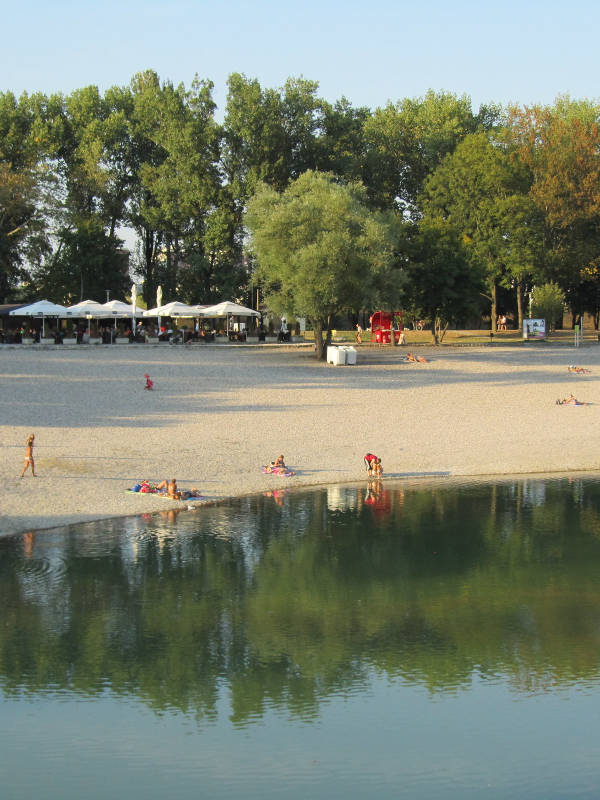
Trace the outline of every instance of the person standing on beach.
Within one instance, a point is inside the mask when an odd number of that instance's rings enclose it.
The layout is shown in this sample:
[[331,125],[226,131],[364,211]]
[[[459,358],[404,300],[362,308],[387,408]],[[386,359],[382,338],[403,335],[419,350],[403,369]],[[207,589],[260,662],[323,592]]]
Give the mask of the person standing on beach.
[[23,477],[28,467],[31,466],[32,476],[36,478],[35,471],[34,460],[33,455],[33,451],[35,436],[32,432],[28,437],[26,441],[26,450],[24,466],[20,478]]

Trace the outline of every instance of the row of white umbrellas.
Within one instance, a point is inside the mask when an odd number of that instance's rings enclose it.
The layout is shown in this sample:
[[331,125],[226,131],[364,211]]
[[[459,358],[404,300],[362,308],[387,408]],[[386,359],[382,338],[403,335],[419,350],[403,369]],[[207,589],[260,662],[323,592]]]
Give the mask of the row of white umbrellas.
[[260,316],[259,312],[232,302],[226,301],[212,306],[196,305],[189,305],[176,301],[151,309],[133,308],[133,306],[120,301],[113,300],[103,304],[90,300],[86,300],[69,307],[65,307],[46,300],[42,300],[33,304],[16,309],[9,313],[14,316],[26,316],[72,318],[96,318],[157,317],[161,316],[174,317],[200,317],[215,318],[231,316]]
[[19,308],[9,312],[11,316],[22,316],[41,317],[43,329],[45,317],[71,318],[93,318],[102,319],[111,318],[148,317],[227,318],[231,316],[260,316],[259,312],[232,302],[226,301],[212,306],[190,305],[175,301],[146,310],[120,301],[114,300],[103,304],[90,300],[86,300],[72,306],[66,307],[43,299],[30,305]]

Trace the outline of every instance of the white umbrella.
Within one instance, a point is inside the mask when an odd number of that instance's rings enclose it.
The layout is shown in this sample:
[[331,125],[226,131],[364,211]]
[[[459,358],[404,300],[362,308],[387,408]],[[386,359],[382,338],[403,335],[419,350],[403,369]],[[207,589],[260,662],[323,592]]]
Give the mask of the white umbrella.
[[[113,300],[101,305],[104,312],[103,316],[121,318],[130,317],[132,312],[132,305],[118,300]],[[144,309],[140,307],[136,307],[135,312],[137,316],[142,316],[144,312]]]
[[[113,300],[102,304],[103,311],[102,316],[104,318],[114,318],[114,326],[116,329],[118,319],[130,318],[133,306],[122,301]],[[136,314],[140,316],[143,314],[144,309],[136,306]]]
[[103,307],[99,302],[91,300],[85,300],[66,308],[68,317],[74,317],[101,316]]
[[212,318],[232,316],[252,316],[261,317],[260,312],[250,308],[245,307],[230,301],[225,301],[218,304],[202,308],[201,316]]
[[53,317],[66,318],[68,315],[66,307],[51,302],[46,300],[41,300],[30,305],[10,311],[9,316],[21,316],[42,317],[42,338],[44,338],[45,330],[44,323],[45,317]]
[[250,308],[245,307],[230,301],[223,301],[221,303],[203,308],[200,315],[207,318],[216,318],[227,317],[227,335],[229,332],[229,316],[252,316],[261,317],[260,312]]
[[203,314],[202,307],[198,306],[191,306],[177,301],[173,301],[165,305],[157,307],[153,309],[149,309],[143,312],[143,317],[158,317],[162,316],[177,317],[198,317]]

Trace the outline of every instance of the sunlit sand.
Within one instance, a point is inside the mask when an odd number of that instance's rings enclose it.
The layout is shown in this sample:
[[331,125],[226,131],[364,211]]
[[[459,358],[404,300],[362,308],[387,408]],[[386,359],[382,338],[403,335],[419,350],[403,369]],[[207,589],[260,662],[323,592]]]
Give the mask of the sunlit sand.
[[[125,492],[139,479],[159,480],[175,477],[182,488],[199,487],[207,501],[277,488],[365,480],[363,457],[369,451],[381,456],[385,478],[435,477],[599,470],[600,460],[597,443],[600,423],[600,346],[588,345],[580,349],[536,343],[532,346],[419,348],[429,363],[405,363],[405,348],[359,348],[357,366],[333,366],[316,362],[310,350],[239,347],[101,347],[44,349],[3,348],[0,387],[1,476],[2,480],[0,531],[5,534],[112,516],[157,512],[186,504]],[[35,432],[35,466],[39,477],[18,477],[23,467],[26,436]],[[262,473],[261,467],[282,453],[296,475],[288,479]],[[558,406],[555,400],[571,393],[590,405],[575,407]],[[591,372],[576,375],[567,369],[575,362]],[[155,383],[151,392],[144,389],[146,372]]]

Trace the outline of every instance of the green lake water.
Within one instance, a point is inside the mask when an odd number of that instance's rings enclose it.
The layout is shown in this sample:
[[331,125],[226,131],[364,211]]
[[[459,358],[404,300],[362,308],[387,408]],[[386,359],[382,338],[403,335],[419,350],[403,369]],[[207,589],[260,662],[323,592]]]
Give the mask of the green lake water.
[[600,791],[600,481],[598,477],[470,482],[391,483],[287,492],[279,481],[273,493],[180,514],[169,513],[68,527],[0,539],[0,783],[5,800],[105,798],[361,798],[597,798]]

